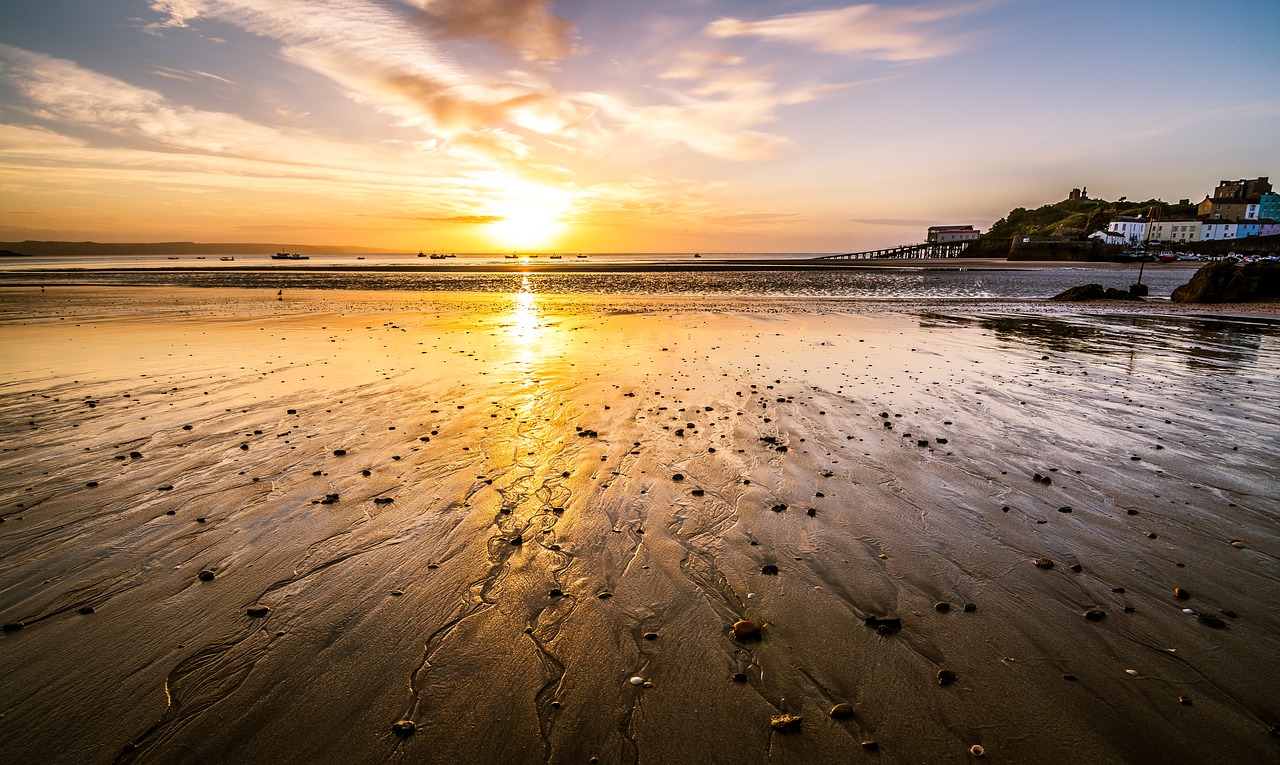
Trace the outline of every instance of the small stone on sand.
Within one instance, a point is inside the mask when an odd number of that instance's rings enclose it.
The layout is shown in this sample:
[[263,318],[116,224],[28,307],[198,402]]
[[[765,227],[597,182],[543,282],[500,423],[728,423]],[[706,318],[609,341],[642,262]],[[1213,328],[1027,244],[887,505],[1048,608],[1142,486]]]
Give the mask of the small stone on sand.
[[414,734],[416,730],[416,724],[410,720],[400,720],[392,724],[391,729],[394,734],[401,736],[409,736]]
[[251,617],[264,617],[272,610],[268,606],[259,604],[247,608],[245,613]]
[[946,669],[937,670],[936,677],[939,685],[944,687],[953,683],[957,680],[957,676],[953,671]]
[[211,581],[216,578],[216,573],[214,571],[207,569],[203,569],[197,575],[199,580],[204,581]]
[[800,730],[803,716],[790,714],[775,715],[771,719],[771,725],[775,730],[786,733]]
[[735,638],[739,640],[757,640],[761,638],[761,627],[753,621],[745,619],[736,621],[732,628],[732,632]]
[[1034,565],[1042,569],[1053,569],[1053,561],[1047,558],[1042,557],[1034,560]]

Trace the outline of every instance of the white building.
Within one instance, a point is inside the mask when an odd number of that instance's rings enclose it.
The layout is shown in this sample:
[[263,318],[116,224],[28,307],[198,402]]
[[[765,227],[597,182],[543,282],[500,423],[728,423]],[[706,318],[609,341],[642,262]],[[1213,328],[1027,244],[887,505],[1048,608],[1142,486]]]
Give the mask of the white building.
[[1258,220],[1259,218],[1260,204],[1251,203],[1246,205],[1245,220]]
[[1120,236],[1127,244],[1136,244],[1147,240],[1150,223],[1144,219],[1125,217],[1114,219],[1108,226],[1107,231]]
[[1237,238],[1238,230],[1238,223],[1227,221],[1214,220],[1201,222],[1200,233],[1200,237],[1201,241],[1209,241],[1232,240]]
[[1201,221],[1197,219],[1184,219],[1182,220],[1159,220],[1151,222],[1149,231],[1148,240],[1155,242],[1182,243],[1200,241],[1200,233]]
[[1119,245],[1129,244],[1132,243],[1121,234],[1113,231],[1097,231],[1090,234],[1088,238],[1101,240],[1104,244]]

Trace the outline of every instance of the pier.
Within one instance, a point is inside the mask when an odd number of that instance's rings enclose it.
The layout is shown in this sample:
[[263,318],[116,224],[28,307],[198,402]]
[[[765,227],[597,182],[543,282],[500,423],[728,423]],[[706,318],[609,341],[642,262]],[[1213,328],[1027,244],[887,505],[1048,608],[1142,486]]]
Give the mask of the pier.
[[979,242],[975,240],[960,242],[930,243],[910,244],[875,250],[853,253],[822,256],[818,260],[853,259],[916,259],[955,258],[969,256],[978,246]]

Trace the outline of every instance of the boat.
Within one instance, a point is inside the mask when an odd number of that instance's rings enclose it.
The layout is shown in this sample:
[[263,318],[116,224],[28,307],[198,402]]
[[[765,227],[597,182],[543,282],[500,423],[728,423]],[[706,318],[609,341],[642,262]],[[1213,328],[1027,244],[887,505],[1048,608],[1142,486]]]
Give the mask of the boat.
[[553,255],[549,255],[550,259],[562,259],[562,256],[558,254],[551,254]]
[[201,260],[203,260],[207,258],[204,256],[197,256],[196,259]]
[[222,256],[224,257],[220,257],[220,261],[226,262],[235,260],[234,256]]
[[509,255],[504,255],[504,258],[509,259],[516,259],[517,255],[513,253]]
[[451,258],[455,258],[457,257],[456,254],[449,254],[444,257]]
[[177,257],[167,257],[168,260],[173,260],[175,261],[180,259]]
[[297,253],[289,253],[282,251],[271,256],[272,259],[279,260],[306,260],[310,258],[308,256]]
[[588,256],[584,254],[578,254],[576,257],[580,259],[586,259]]
[[441,254],[434,253],[429,256],[430,259],[439,260],[444,259],[448,256]]
[[426,257],[423,251],[419,251],[417,254],[417,257],[420,258]]

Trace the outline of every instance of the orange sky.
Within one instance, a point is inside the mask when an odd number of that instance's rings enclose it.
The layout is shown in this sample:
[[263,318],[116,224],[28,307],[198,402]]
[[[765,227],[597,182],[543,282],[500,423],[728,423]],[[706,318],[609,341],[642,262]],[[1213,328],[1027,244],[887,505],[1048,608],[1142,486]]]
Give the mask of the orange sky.
[[[536,250],[648,252],[836,252],[919,241],[926,226],[947,223],[989,224],[1011,208],[1055,202],[1077,185],[1106,198],[1201,198],[1222,178],[1280,174],[1280,58],[1266,33],[1280,27],[1280,13],[1272,3],[1246,2],[1207,16],[1192,3],[896,3],[835,5],[804,1],[595,3],[528,0],[50,0],[7,11],[0,44],[0,239],[253,241],[459,251]],[[1178,21],[1180,12],[1197,15],[1194,28]]]

